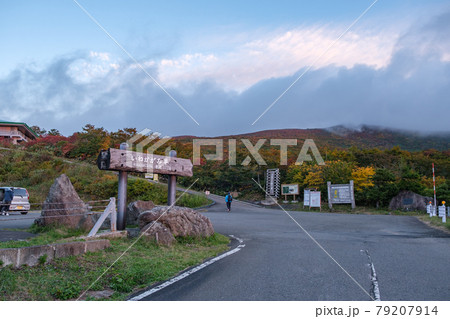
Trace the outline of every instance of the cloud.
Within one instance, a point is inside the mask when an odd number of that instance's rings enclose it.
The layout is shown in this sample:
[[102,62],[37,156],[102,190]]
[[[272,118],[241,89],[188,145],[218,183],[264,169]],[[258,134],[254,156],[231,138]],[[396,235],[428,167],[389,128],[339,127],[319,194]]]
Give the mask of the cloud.
[[320,27],[306,27],[280,32],[275,32],[269,35],[262,35],[258,38],[245,41],[227,51],[216,54],[194,54],[184,55],[178,58],[162,60],[159,64],[160,79],[165,84],[171,87],[182,87],[183,83],[190,82],[196,83],[209,80],[213,80],[227,90],[234,90],[241,92],[260,81],[265,79],[289,76],[302,67],[313,65],[314,69],[330,65],[352,67],[358,64],[372,65],[376,69],[387,66],[398,35],[394,32],[372,33],[365,31],[350,31],[338,41],[336,41],[345,29],[341,27],[324,26]]
[[125,127],[149,128],[167,135],[182,135],[187,134],[211,136],[275,128],[298,128],[327,127],[340,124],[370,124],[425,131],[448,131],[448,119],[450,115],[450,46],[450,12],[430,20],[428,24],[413,28],[400,36],[365,33],[361,31],[350,34],[308,73],[254,126],[250,125],[298,76],[331,42],[339,31],[330,36],[325,28],[306,28],[270,35],[242,43],[232,50],[216,53],[189,53],[175,59],[145,60],[142,63],[150,74],[167,86],[170,93],[201,123],[199,127],[134,63],[115,58],[106,53],[75,54],[59,58],[38,71],[30,66],[21,66],[0,81],[0,118],[5,120],[24,121],[31,125],[37,124],[48,129],[57,128],[65,134],[70,134],[88,123],[114,130]]

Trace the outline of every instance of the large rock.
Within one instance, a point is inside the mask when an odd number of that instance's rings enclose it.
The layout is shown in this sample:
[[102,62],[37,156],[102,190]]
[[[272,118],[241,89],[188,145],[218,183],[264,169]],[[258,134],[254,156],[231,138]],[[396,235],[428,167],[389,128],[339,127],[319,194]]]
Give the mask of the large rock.
[[143,227],[141,230],[141,234],[156,241],[159,244],[169,246],[174,242],[176,241],[176,240],[173,235],[168,228],[167,228],[162,224],[159,222],[151,222]]
[[143,201],[139,200],[129,204],[127,207],[127,225],[137,225],[138,221],[138,218],[140,214],[146,211],[149,211],[155,207],[154,203],[151,201]]
[[395,210],[418,211],[426,211],[426,205],[433,199],[430,197],[426,197],[415,193],[411,191],[402,191],[391,200],[389,206],[389,210]]
[[[190,208],[175,206],[168,210],[168,206],[158,206],[149,211],[140,214],[138,220],[141,231],[142,232],[150,227],[150,231],[153,227],[158,228],[166,228],[175,237],[179,236],[184,237],[188,236],[195,237],[207,237],[214,234],[214,229],[209,219],[194,210]],[[154,226],[146,226],[154,224]]]
[[92,217],[86,214],[89,212],[87,205],[81,200],[67,176],[63,174],[56,179],[50,189],[42,208],[41,217],[37,222],[41,226],[56,225],[85,230],[90,230],[94,224]]

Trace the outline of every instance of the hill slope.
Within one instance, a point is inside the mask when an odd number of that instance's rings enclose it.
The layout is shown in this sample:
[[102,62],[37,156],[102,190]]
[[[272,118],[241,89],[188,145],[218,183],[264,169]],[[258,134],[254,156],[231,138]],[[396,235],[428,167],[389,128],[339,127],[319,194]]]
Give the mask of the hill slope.
[[[348,128],[343,126],[336,126],[325,129],[284,129],[268,130],[234,135],[214,137],[226,139],[233,138],[237,139],[244,138],[254,140],[261,139],[286,138],[303,140],[308,139],[313,139],[317,146],[321,147],[336,148],[349,148],[353,146],[360,148],[370,148],[389,149],[395,146],[400,146],[403,150],[414,151],[433,149],[444,151],[450,149],[450,132],[443,133],[425,134],[409,131],[404,131],[378,127],[370,126],[363,126],[357,129]],[[184,136],[173,137],[175,141],[185,142],[190,141],[194,138],[208,138],[206,137]]]

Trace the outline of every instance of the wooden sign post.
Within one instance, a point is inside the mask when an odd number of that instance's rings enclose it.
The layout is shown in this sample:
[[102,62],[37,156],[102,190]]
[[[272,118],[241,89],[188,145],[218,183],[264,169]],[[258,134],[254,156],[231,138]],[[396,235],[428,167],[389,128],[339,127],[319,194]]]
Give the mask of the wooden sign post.
[[121,143],[121,149],[111,149],[101,151],[97,159],[97,167],[101,170],[119,171],[118,207],[117,226],[118,230],[124,230],[126,226],[127,176],[128,172],[165,174],[169,176],[169,182],[168,205],[172,205],[175,201],[176,189],[176,176],[184,176],[191,177],[193,174],[193,167],[192,163],[189,159],[177,158],[175,151],[171,151],[171,156],[163,156],[145,153],[136,152],[128,150],[126,143]]
[[328,198],[328,202],[330,210],[332,210],[333,204],[351,204],[352,209],[355,209],[354,183],[351,179],[349,184],[333,184],[329,181],[327,182]]
[[192,162],[188,159],[150,154],[136,152],[128,150],[116,149],[109,149],[107,150],[102,150],[99,155],[97,161],[98,168],[102,170],[120,171],[144,173],[154,173],[170,175],[185,176],[192,176],[193,174],[192,168],[193,168]]
[[293,202],[296,202],[296,195],[299,195],[299,185],[297,184],[282,184],[281,187],[281,192],[285,197],[285,202],[287,202],[287,196],[289,195],[293,195]]

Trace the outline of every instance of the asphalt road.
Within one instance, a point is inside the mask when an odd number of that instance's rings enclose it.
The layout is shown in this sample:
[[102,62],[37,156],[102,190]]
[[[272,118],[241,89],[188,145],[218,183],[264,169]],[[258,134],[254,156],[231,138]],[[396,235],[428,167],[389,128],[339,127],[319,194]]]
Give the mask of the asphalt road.
[[219,203],[203,213],[210,218],[217,232],[238,237],[244,241],[245,247],[238,252],[220,260],[142,300],[361,300],[365,301],[377,298],[384,300],[450,300],[450,235],[426,226],[414,217],[369,215],[355,215],[301,212],[290,212],[291,216],[318,242],[316,243],[282,210],[265,209],[234,201],[231,214],[227,212],[222,197],[213,197]]
[[40,216],[40,211],[31,211],[27,214],[23,215],[18,212],[9,212],[10,216],[4,216],[0,215],[0,241],[21,240],[29,238],[35,235],[25,231],[28,228],[33,224],[34,220]]
[[[374,286],[378,286],[380,300],[450,300],[450,235],[426,226],[414,217],[367,215],[353,215],[303,212],[288,212],[318,243],[314,242],[283,210],[265,209],[237,201],[233,201],[232,212],[228,214],[222,197],[212,195],[218,204],[211,207],[204,214],[210,218],[217,232],[242,238],[245,245],[243,249],[145,298],[144,300],[370,300],[375,297]],[[33,234],[9,229],[27,229],[41,213],[32,211],[27,215],[13,213],[9,216],[0,216],[0,241],[24,239]],[[376,281],[373,280],[372,264],[376,272]],[[336,261],[331,260],[329,253]]]

